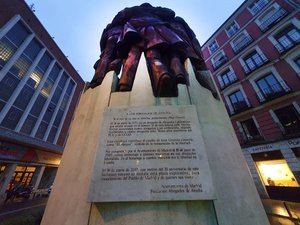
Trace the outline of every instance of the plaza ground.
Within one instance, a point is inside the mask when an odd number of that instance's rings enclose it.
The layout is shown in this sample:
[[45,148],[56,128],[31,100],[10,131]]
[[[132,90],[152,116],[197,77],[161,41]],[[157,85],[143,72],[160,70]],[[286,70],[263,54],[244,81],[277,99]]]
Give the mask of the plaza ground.
[[[15,200],[17,201],[7,203],[0,206],[0,225],[39,225],[48,199],[47,197],[40,197],[38,198],[24,201],[20,199]],[[300,224],[300,203],[296,203],[279,201],[275,200],[265,199],[263,203],[269,218],[271,225],[296,225]]]

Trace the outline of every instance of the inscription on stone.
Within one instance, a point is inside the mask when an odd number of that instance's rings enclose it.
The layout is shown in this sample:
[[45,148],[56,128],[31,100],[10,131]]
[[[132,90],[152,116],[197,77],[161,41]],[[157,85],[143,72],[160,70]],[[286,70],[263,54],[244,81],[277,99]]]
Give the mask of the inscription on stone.
[[145,201],[178,200],[205,200],[214,198],[214,194],[210,170],[200,130],[196,111],[194,106],[153,106],[154,107],[118,108],[109,108],[105,111],[104,116],[99,147],[97,151],[90,187],[88,198],[89,202]]

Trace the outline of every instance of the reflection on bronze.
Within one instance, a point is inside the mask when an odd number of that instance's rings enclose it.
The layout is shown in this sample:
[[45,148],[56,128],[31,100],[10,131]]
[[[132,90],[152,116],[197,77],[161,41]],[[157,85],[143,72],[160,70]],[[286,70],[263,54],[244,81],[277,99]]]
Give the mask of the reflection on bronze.
[[113,70],[119,73],[122,63],[123,65],[122,73],[118,85],[118,91],[130,91],[132,87],[140,58],[143,51],[146,58],[154,95],[161,97],[173,97],[178,95],[177,84],[188,84],[188,75],[184,67],[184,62],[189,57],[199,83],[211,91],[217,97],[217,93],[211,79],[202,75],[200,71],[207,70],[201,54],[201,47],[194,33],[183,19],[176,16],[172,10],[160,7],[154,7],[147,3],[145,3],[140,6],[126,8],[118,13],[110,24],[104,30],[100,42],[101,52],[100,59],[94,64],[95,74],[89,86],[93,88],[101,84],[106,73]]

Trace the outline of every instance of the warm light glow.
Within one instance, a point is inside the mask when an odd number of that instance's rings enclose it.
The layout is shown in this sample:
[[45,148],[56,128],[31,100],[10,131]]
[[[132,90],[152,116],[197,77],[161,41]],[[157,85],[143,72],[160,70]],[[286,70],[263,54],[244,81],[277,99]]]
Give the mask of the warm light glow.
[[41,78],[40,74],[35,71],[33,72],[32,73],[30,77],[30,78],[36,82],[35,86],[33,87],[36,88],[37,87],[41,79]]
[[4,61],[7,61],[12,56],[13,52],[14,51],[10,48],[8,47],[10,46],[5,46],[4,43],[1,43],[0,48],[0,59]]
[[258,162],[256,163],[258,167],[260,173],[262,177],[263,181],[266,186],[283,186],[298,187],[299,185],[290,169],[287,164],[285,160],[271,160],[269,161],[264,161]]

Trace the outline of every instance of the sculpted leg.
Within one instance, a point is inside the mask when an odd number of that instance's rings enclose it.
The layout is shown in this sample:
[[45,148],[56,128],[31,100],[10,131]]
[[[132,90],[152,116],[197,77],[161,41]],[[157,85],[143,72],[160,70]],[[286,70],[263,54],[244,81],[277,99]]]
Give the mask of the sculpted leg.
[[132,87],[137,69],[139,62],[141,54],[141,51],[138,46],[133,46],[129,52],[128,55],[127,59],[124,60],[123,64],[123,68],[121,76],[119,83],[119,90],[122,91],[130,91]]
[[170,67],[172,72],[175,77],[177,85],[178,84],[188,84],[188,78],[187,73],[179,57],[175,52],[174,54],[172,54],[170,62]]
[[147,50],[146,55],[147,62],[150,69],[151,70],[152,80],[154,87],[154,91],[156,96],[165,97],[170,97],[176,95],[177,95],[176,90],[176,88],[174,80],[171,76],[166,65],[162,62],[161,56],[158,50],[156,49],[149,49],[151,50]]

